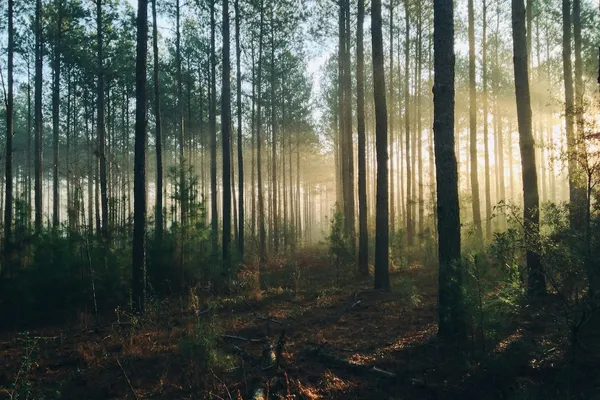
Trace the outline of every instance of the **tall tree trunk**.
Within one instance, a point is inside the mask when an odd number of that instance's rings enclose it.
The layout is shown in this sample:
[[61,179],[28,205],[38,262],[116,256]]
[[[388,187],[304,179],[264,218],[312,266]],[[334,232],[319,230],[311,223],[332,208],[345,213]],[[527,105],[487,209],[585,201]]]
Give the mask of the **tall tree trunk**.
[[180,0],[176,0],[176,64],[177,82],[178,128],[179,154],[179,161],[180,167],[179,174],[180,196],[181,200],[180,213],[180,221],[183,230],[187,224],[188,204],[187,205],[188,189],[186,179],[185,143],[184,130],[184,112],[182,67],[181,44],[181,30],[180,26],[181,10]]
[[255,54],[254,39],[253,41],[251,54],[252,66],[252,94],[251,117],[251,209],[252,217],[251,226],[252,238],[255,239],[256,237],[256,182],[255,176],[256,168],[255,161],[256,139],[256,130],[257,126],[256,121],[256,77]]
[[98,152],[100,167],[100,175],[101,215],[101,225],[100,229],[103,236],[107,238],[109,233],[108,220],[108,203],[107,180],[106,145],[105,130],[105,103],[104,98],[105,94],[104,69],[103,62],[104,58],[103,49],[102,2],[105,0],[96,0],[97,8],[96,7],[97,38],[97,72],[98,76],[97,93],[97,112]]
[[525,11],[522,0],[512,0],[512,19],[515,86],[519,132],[519,141],[521,156],[524,206],[524,216],[526,240],[528,246],[526,255],[528,270],[528,295],[535,295],[544,294],[546,290],[544,274],[539,256],[531,247],[532,240],[536,240],[539,233],[539,202],[535,159],[534,140],[532,134],[532,120],[529,87],[525,27]]
[[42,86],[43,46],[41,18],[42,9],[41,0],[36,0],[35,23],[35,91],[34,95],[35,121],[35,138],[34,142],[35,152],[34,169],[35,179],[34,189],[35,217],[35,233],[40,235],[42,227],[42,215],[43,213],[42,206],[42,131],[43,127],[42,122]]
[[[500,33],[500,3],[496,3],[496,21],[494,53],[494,120],[497,120],[495,136],[498,143],[498,150],[496,154],[498,158],[498,168],[499,194],[499,201],[506,201],[506,188],[504,164],[505,157],[504,148],[504,142],[502,124],[502,117],[500,114],[500,109],[499,105],[501,95],[500,82],[501,77],[500,70],[499,51]],[[504,224],[504,220],[502,219],[501,228]],[[511,156],[509,160],[513,160]]]
[[368,276],[369,272],[368,263],[368,241],[367,208],[366,173],[366,149],[364,83],[364,46],[363,42],[364,34],[364,27],[365,7],[364,0],[358,0],[357,33],[357,43],[356,47],[357,55],[356,77],[357,85],[357,120],[358,142],[358,191],[359,213],[359,240],[358,263],[357,269],[360,275],[364,276]]
[[574,129],[575,109],[575,105],[573,89],[573,80],[571,56],[572,56],[571,45],[571,5],[570,0],[562,0],[563,33],[563,77],[565,89],[565,115],[568,163],[569,194],[570,200],[570,225],[573,230],[577,230],[583,225],[582,212],[582,205],[578,196],[579,188],[577,182],[577,169],[576,160],[577,142]]
[[410,65],[410,15],[408,7],[408,0],[405,0],[404,4],[405,8],[406,35],[405,38],[405,75],[404,90],[405,112],[404,118],[405,122],[405,129],[406,139],[405,143],[406,177],[406,214],[407,236],[407,242],[409,246],[413,246],[414,238],[413,207],[412,186],[413,182],[412,178],[411,151],[410,143],[411,139],[410,118],[410,75],[409,71]]
[[222,147],[222,156],[223,164],[222,173],[223,195],[223,228],[222,249],[223,269],[226,273],[230,267],[231,218],[231,160],[230,145],[231,111],[230,62],[229,0],[224,0],[222,10],[222,33],[223,37],[222,80],[221,113]]
[[444,0],[434,0],[434,125],[434,137],[437,191],[438,199],[437,205],[439,248],[439,301],[438,336],[460,343],[466,339],[466,324],[465,313],[462,297],[462,270],[460,266],[460,223],[458,189],[458,176],[454,140],[455,59],[454,50],[454,9],[453,2]]
[[243,261],[244,251],[244,230],[245,226],[244,205],[244,176],[243,153],[242,118],[242,114],[241,87],[242,83],[241,76],[241,51],[240,24],[241,18],[239,4],[239,0],[235,0],[235,20],[236,42],[236,73],[237,91],[236,95],[237,115],[237,138],[238,182],[238,206],[239,210],[238,223],[238,250],[240,261]]
[[470,154],[470,161],[472,204],[473,221],[474,225],[476,245],[480,248],[482,244],[482,234],[480,204],[478,170],[477,143],[477,111],[476,88],[475,53],[474,13],[474,7],[473,0],[468,0],[468,25],[469,47],[469,94],[470,104],[469,108]]
[[217,166],[216,115],[216,49],[215,38],[216,32],[215,9],[215,4],[216,0],[210,0],[210,25],[211,33],[210,56],[210,66],[211,70],[209,120],[210,140],[210,170],[211,192],[211,230],[212,253],[215,258],[218,253],[218,214],[217,191]]
[[[575,96],[574,109],[577,131],[575,135],[575,151],[579,153],[585,151],[582,147],[582,141],[585,136],[584,107],[584,90],[583,75],[582,46],[581,17],[581,0],[573,0],[573,23],[574,55],[575,60],[574,65],[575,91]],[[577,189],[577,202],[579,209],[579,214],[580,221],[585,221],[587,198],[586,189],[584,185],[578,184]]]
[[53,227],[58,227],[60,220],[59,209],[60,211],[59,176],[59,135],[60,91],[60,69],[61,47],[62,15],[62,0],[55,0],[55,5],[57,14],[56,19],[55,36],[53,60],[53,76],[52,99],[52,115],[53,125],[52,124],[53,141]]
[[12,170],[13,164],[13,142],[14,128],[13,124],[14,112],[14,97],[13,93],[14,75],[13,69],[14,57],[14,0],[8,0],[8,38],[7,71],[7,83],[6,114],[6,153],[5,176],[5,183],[6,187],[4,215],[4,256],[6,270],[2,269],[3,273],[12,274],[11,251],[13,211],[13,174]]
[[373,64],[374,97],[375,107],[377,160],[377,191],[376,216],[375,273],[374,285],[375,289],[390,290],[389,267],[389,242],[388,173],[387,122],[386,89],[385,84],[381,5],[381,0],[372,0],[371,20]]
[[264,20],[264,0],[260,0],[260,7],[259,48],[257,78],[257,123],[256,130],[257,152],[257,172],[258,194],[258,212],[259,234],[259,256],[261,264],[266,261],[266,240],[264,206],[264,189],[262,181],[262,153],[261,155],[262,141],[261,135],[262,127],[262,74],[263,52]]
[[141,315],[145,312],[146,289],[146,261],[145,256],[146,206],[147,202],[146,193],[146,168],[147,124],[147,110],[146,106],[147,98],[146,82],[147,58],[147,39],[148,33],[147,10],[148,0],[138,0],[137,34],[136,69],[136,108],[135,141],[134,190],[134,227],[132,249],[132,298],[133,310]]
[[279,249],[279,222],[278,199],[277,166],[277,124],[275,110],[276,95],[275,94],[276,77],[275,66],[275,61],[274,12],[272,8],[271,13],[271,52],[270,91],[271,132],[271,188],[270,192],[272,197],[272,211],[271,215],[272,221],[272,243],[276,255]]
[[487,0],[483,0],[482,11],[483,11],[482,20],[483,29],[482,36],[482,71],[483,77],[482,81],[483,89],[483,126],[484,152],[485,164],[484,168],[485,180],[485,196],[486,218],[486,231],[485,236],[488,243],[492,238],[492,218],[490,172],[489,131],[488,111],[488,81],[487,58]]
[[422,38],[423,34],[422,11],[422,2],[419,2],[417,9],[417,54],[416,105],[417,133],[416,137],[417,143],[416,149],[417,155],[418,192],[418,234],[417,238],[420,240],[424,231],[424,224],[423,169],[422,142],[422,65],[423,61],[422,52]]
[[389,133],[388,131],[390,145],[389,148],[389,167],[392,172],[389,176],[390,190],[389,210],[390,216],[390,229],[393,238],[395,231],[395,219],[396,221],[394,198],[395,189],[394,182],[394,145],[393,147],[394,139],[394,72],[394,19],[394,3],[392,0],[389,7],[390,8],[389,17],[389,58],[390,68],[388,84],[388,88],[389,94],[387,103],[390,117],[388,118],[389,128]]
[[26,186],[27,190],[27,228],[31,228],[31,221],[32,199],[31,193],[32,191],[32,159],[33,161],[32,152],[32,115],[31,74],[31,66],[29,62],[27,64],[27,154],[27,159],[26,163],[27,167],[27,182]]
[[155,216],[155,237],[159,244],[162,243],[163,231],[164,224],[163,219],[163,175],[162,138],[162,119],[160,107],[159,65],[158,40],[157,15],[156,6],[156,0],[152,0],[152,9],[153,31],[152,37],[153,45],[153,72],[154,94],[155,133],[156,171],[156,193]]
[[350,250],[353,257],[356,257],[356,223],[355,214],[356,210],[355,201],[355,175],[353,133],[352,114],[352,87],[351,64],[351,29],[350,0],[345,0],[345,14],[346,18],[345,33],[345,39],[344,64],[345,68],[344,81],[345,93],[344,117],[347,145],[346,163],[347,173],[347,192],[345,195],[345,204],[349,206],[345,213],[345,221],[347,221],[346,227],[350,242]]

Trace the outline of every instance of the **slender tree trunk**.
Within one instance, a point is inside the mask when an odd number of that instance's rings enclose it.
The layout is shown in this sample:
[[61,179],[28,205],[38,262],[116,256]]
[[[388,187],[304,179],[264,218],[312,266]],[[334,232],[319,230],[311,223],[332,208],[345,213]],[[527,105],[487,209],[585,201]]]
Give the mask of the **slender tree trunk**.
[[525,230],[527,247],[528,285],[528,295],[535,295],[544,294],[546,291],[544,274],[539,256],[531,247],[539,232],[539,199],[538,194],[534,144],[532,133],[532,122],[530,98],[525,29],[525,11],[522,0],[512,0],[512,19],[515,86],[519,131],[519,141],[521,156],[523,188]]
[[146,105],[147,99],[146,81],[147,59],[147,41],[148,31],[147,12],[148,0],[138,0],[137,34],[136,71],[136,109],[135,142],[134,189],[134,228],[132,248],[132,302],[134,311],[142,315],[145,310],[146,290],[146,261],[145,257],[146,205],[147,201],[146,194],[146,159],[147,135],[147,109]]
[[444,0],[434,0],[434,124],[434,137],[438,200],[437,205],[439,248],[439,301],[438,336],[460,343],[466,339],[466,322],[462,297],[462,270],[460,266],[460,223],[458,189],[458,176],[454,140],[455,59],[454,50],[454,10],[453,2]]
[[413,209],[412,186],[413,182],[412,178],[411,151],[410,143],[411,139],[410,118],[410,75],[409,71],[410,65],[410,15],[408,7],[408,0],[405,0],[405,19],[406,25],[405,48],[405,76],[404,89],[405,111],[404,119],[405,121],[405,129],[406,139],[405,143],[406,177],[406,214],[407,236],[407,242],[409,246],[413,246],[414,238]]
[[243,261],[244,253],[244,230],[245,226],[244,203],[244,176],[243,153],[242,118],[242,114],[241,87],[242,83],[241,76],[241,45],[240,30],[241,18],[239,4],[239,0],[235,0],[235,20],[236,42],[236,73],[237,91],[236,95],[237,115],[237,141],[238,147],[237,151],[238,167],[238,206],[239,210],[238,223],[238,250],[240,261]]
[[251,119],[251,211],[252,215],[251,230],[253,239],[257,238],[256,237],[256,182],[255,176],[256,168],[255,158],[256,142],[256,132],[257,128],[256,119],[256,79],[255,52],[254,43],[252,46],[252,100]]
[[482,17],[483,21],[482,44],[482,48],[483,90],[483,127],[484,151],[485,165],[484,169],[485,179],[485,196],[486,218],[486,231],[485,236],[488,243],[492,238],[492,218],[490,172],[489,131],[488,111],[488,81],[487,58],[487,0],[483,0],[483,4],[482,9],[483,13]]
[[4,228],[4,256],[6,270],[2,269],[2,273],[12,274],[11,252],[12,232],[13,210],[13,143],[14,129],[13,125],[14,111],[14,97],[13,93],[14,75],[13,69],[14,57],[14,0],[8,0],[8,38],[7,71],[7,83],[6,114],[6,152],[5,175],[5,189]]
[[209,130],[210,128],[210,169],[211,191],[211,227],[212,253],[216,258],[218,251],[218,214],[217,191],[217,166],[216,115],[216,51],[215,36],[216,32],[215,9],[215,4],[216,0],[210,0],[210,18],[211,34],[210,57],[211,78],[210,87]]
[[152,0],[152,9],[153,31],[152,37],[153,45],[153,68],[154,98],[155,130],[156,174],[156,194],[155,217],[155,237],[159,244],[162,243],[163,231],[164,224],[163,219],[163,175],[162,138],[162,119],[160,107],[159,65],[158,38],[156,0]]
[[97,38],[97,72],[98,76],[97,93],[97,111],[98,149],[98,153],[100,165],[100,189],[102,213],[101,218],[101,225],[100,230],[105,239],[109,235],[108,219],[108,203],[107,180],[106,146],[105,129],[105,103],[104,99],[105,95],[104,69],[103,62],[104,58],[103,49],[102,2],[105,0],[96,0],[97,8],[96,7]]
[[42,131],[43,127],[42,122],[42,80],[43,50],[41,16],[42,11],[41,0],[36,0],[35,23],[36,28],[35,35],[35,92],[34,96],[35,118],[35,138],[34,142],[35,152],[34,170],[35,178],[34,199],[35,207],[35,233],[40,235],[42,227],[42,214],[43,212],[42,205]]
[[275,105],[276,99],[275,88],[276,82],[275,59],[274,15],[274,11],[271,10],[272,17],[271,20],[271,58],[270,85],[271,97],[270,101],[271,123],[271,188],[272,206],[272,242],[275,254],[277,254],[279,250],[279,222],[278,199],[277,166],[277,124],[275,112]]
[[180,0],[176,0],[176,62],[177,84],[178,126],[179,156],[180,169],[179,174],[180,196],[181,200],[180,213],[180,218],[182,229],[187,225],[188,203],[188,190],[186,178],[185,141],[184,130],[185,132],[184,112],[182,72],[181,39],[181,30],[180,26],[181,12],[181,7]]
[[359,205],[359,241],[358,264],[357,269],[360,275],[364,276],[368,276],[369,272],[368,263],[368,241],[367,208],[366,173],[366,147],[364,89],[364,46],[363,42],[364,34],[364,27],[365,7],[364,0],[358,0],[357,33],[357,45],[356,49],[357,53],[356,79],[357,83],[357,120],[358,142],[358,193],[359,197],[358,201]]
[[222,249],[223,269],[227,272],[230,267],[231,218],[231,160],[230,145],[231,111],[230,62],[229,0],[224,0],[222,10],[223,59],[221,108],[222,152],[223,167],[222,172],[223,196],[223,230]]
[[477,140],[477,111],[476,88],[475,53],[474,13],[474,9],[473,0],[468,0],[468,24],[469,46],[469,94],[470,104],[469,108],[470,154],[470,164],[473,220],[475,232],[475,238],[477,246],[481,248],[482,242],[482,233],[481,220],[478,173]]
[[418,34],[417,39],[417,70],[416,89],[417,93],[416,100],[417,136],[416,135],[417,142],[417,163],[418,185],[418,240],[422,237],[424,230],[424,211],[423,172],[422,135],[423,132],[422,127],[422,65],[423,61],[422,52],[422,38],[423,34],[422,11],[422,2],[419,1],[417,9],[417,30]]
[[60,223],[60,217],[59,213],[60,207],[59,180],[59,131],[60,99],[60,69],[61,47],[62,15],[62,0],[56,0],[55,5],[57,14],[53,60],[53,67],[52,110],[52,115],[53,125],[52,124],[53,137],[53,225],[56,229]]
[[563,67],[565,91],[565,112],[568,166],[569,191],[570,205],[570,225],[573,230],[579,230],[584,221],[581,217],[583,209],[580,196],[580,189],[577,183],[577,167],[576,162],[577,140],[575,136],[574,126],[576,110],[573,89],[573,85],[571,39],[571,5],[570,0],[562,0],[562,6],[563,28]]
[[[501,94],[500,85],[500,69],[499,52],[500,30],[500,3],[497,3],[496,14],[496,26],[495,33],[496,37],[494,51],[494,95],[495,99],[494,104],[494,119],[497,120],[497,126],[496,139],[498,143],[498,150],[497,154],[498,160],[499,200],[506,202],[505,166],[504,162],[505,158],[502,119],[499,106]],[[504,220],[502,220],[501,226],[504,227]],[[510,159],[512,163],[512,155]]]
[[263,52],[264,20],[264,0],[261,0],[260,5],[259,49],[257,79],[257,124],[256,129],[257,151],[257,166],[258,200],[258,212],[259,234],[259,256],[261,264],[266,261],[266,240],[264,206],[264,191],[262,179],[262,153],[261,155],[262,141],[261,135],[262,127],[262,74]]
[[[547,161],[546,157],[547,145],[545,135],[547,116],[540,112],[543,115],[537,119],[538,123],[538,134],[540,153],[539,172],[541,176],[541,185],[540,202],[546,201],[548,200],[547,181]],[[540,34],[539,30],[540,18],[538,17],[535,24],[536,34],[536,55],[538,68],[537,69],[537,75],[539,82],[544,79],[541,66],[542,64],[541,55]],[[537,105],[539,111],[544,111],[544,100],[538,98]]]
[[392,172],[389,176],[390,190],[389,210],[390,216],[390,231],[393,237],[395,233],[395,219],[396,221],[394,198],[395,189],[394,180],[394,149],[393,145],[394,141],[394,62],[394,12],[394,2],[390,1],[389,26],[389,39],[390,43],[389,48],[389,56],[390,68],[388,84],[389,95],[386,104],[388,105],[390,117],[388,118],[389,128],[389,140],[390,144],[389,149],[389,167]]
[[[575,91],[574,114],[577,130],[575,136],[575,151],[578,153],[584,152],[582,141],[586,135],[585,130],[584,111],[584,89],[583,76],[581,17],[581,0],[573,0],[573,24],[574,56],[575,60],[574,65]],[[587,202],[587,192],[584,185],[578,184],[576,190],[576,199],[579,210],[578,215],[579,221],[585,221],[585,217],[587,212],[585,206]]]
[[26,163],[27,167],[27,206],[28,210],[27,215],[27,228],[31,228],[31,221],[32,199],[31,192],[32,194],[32,159],[33,161],[32,152],[32,114],[31,75],[31,69],[29,61],[27,64],[27,159]]
[[389,238],[388,177],[387,118],[386,95],[384,68],[384,61],[381,8],[381,0],[372,0],[371,20],[373,63],[373,71],[374,93],[376,125],[377,169],[377,192],[376,215],[375,274],[374,285],[375,289],[390,290],[389,269]]

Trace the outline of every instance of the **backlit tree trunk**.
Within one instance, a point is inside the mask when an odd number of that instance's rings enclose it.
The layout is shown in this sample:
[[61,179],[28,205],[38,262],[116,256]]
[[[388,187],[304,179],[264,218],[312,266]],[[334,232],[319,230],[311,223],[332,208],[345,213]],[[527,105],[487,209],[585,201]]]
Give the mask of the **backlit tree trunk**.
[[526,255],[528,270],[528,295],[543,295],[546,291],[544,274],[539,256],[532,247],[539,233],[539,200],[535,159],[534,140],[532,134],[532,121],[527,59],[527,48],[525,30],[525,12],[523,0],[512,0],[512,21],[515,87],[519,133],[519,143],[521,155],[523,189],[525,233],[527,249]]
[[384,68],[384,57],[382,27],[381,0],[372,0],[371,21],[373,64],[374,97],[375,107],[376,131],[377,166],[376,231],[375,258],[375,274],[374,285],[375,289],[390,290],[389,271],[389,240],[388,177],[387,118],[386,95]]
[[359,213],[359,239],[358,262],[358,273],[366,277],[369,273],[368,264],[367,196],[366,185],[366,146],[365,117],[364,84],[364,46],[363,42],[364,34],[363,30],[364,26],[365,7],[364,0],[358,0],[357,33],[357,65],[356,69],[357,81],[357,120],[358,142],[358,191]]
[[458,177],[454,138],[455,57],[454,52],[454,9],[452,0],[434,0],[434,137],[437,191],[439,274],[439,304],[438,335],[443,338],[460,343],[466,338],[466,322],[462,297],[462,270],[460,266],[460,224],[458,190]]
[[145,255],[146,207],[147,203],[146,194],[146,172],[147,116],[146,104],[147,100],[146,80],[147,60],[147,39],[148,33],[147,10],[147,0],[138,0],[137,31],[136,74],[136,113],[135,136],[134,183],[134,227],[132,249],[132,298],[133,310],[141,315],[145,312],[146,290],[146,262]]

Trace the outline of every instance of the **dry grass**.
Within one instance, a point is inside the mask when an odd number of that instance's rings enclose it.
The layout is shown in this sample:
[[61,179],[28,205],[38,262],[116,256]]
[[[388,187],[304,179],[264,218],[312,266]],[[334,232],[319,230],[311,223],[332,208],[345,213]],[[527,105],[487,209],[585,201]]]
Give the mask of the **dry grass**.
[[[31,337],[60,337],[60,340],[39,340],[33,365],[27,377],[32,398],[97,399],[131,399],[134,392],[139,399],[234,399],[249,399],[257,387],[270,388],[272,399],[360,399],[501,398],[506,385],[512,385],[520,391],[538,388],[548,379],[555,379],[555,373],[545,372],[549,363],[538,357],[534,368],[513,369],[510,365],[528,365],[528,354],[512,352],[515,343],[527,340],[548,341],[547,347],[564,345],[546,333],[537,334],[528,320],[520,330],[505,332],[504,339],[490,348],[502,351],[472,360],[468,354],[456,353],[435,340],[437,320],[437,278],[433,272],[413,265],[401,272],[403,279],[411,281],[420,301],[414,302],[401,293],[386,293],[371,291],[371,281],[347,277],[334,287],[335,273],[322,253],[307,253],[295,259],[295,266],[281,259],[263,270],[262,288],[258,281],[258,270],[251,266],[240,274],[241,286],[239,296],[218,299],[207,297],[182,302],[178,299],[165,303],[142,320],[134,321],[121,314],[120,322],[94,328],[85,317],[78,327],[53,328],[29,333]],[[221,370],[205,370],[203,362],[182,351],[180,343],[203,335],[202,329],[211,320],[217,331],[230,336],[218,342],[219,355],[232,359],[232,366]],[[8,388],[14,381],[25,351],[11,334],[0,336],[0,386]],[[350,364],[374,367],[396,374],[397,379],[386,380],[348,368],[330,365],[318,357],[305,356],[304,349],[317,346]],[[275,347],[284,330],[285,344],[279,368],[264,369],[262,356],[268,341]],[[197,315],[187,310],[189,304],[199,311],[214,305],[214,312]],[[491,368],[496,362],[505,363],[502,369]]]

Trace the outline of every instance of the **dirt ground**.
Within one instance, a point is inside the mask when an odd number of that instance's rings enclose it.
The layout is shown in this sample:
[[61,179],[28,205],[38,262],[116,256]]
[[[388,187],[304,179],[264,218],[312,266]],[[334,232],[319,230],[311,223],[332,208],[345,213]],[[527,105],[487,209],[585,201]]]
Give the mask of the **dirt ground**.
[[[342,279],[336,284],[336,272],[324,258],[316,256],[297,261],[297,267],[275,264],[266,271],[264,291],[228,298],[174,299],[153,305],[148,317],[137,320],[124,313],[114,313],[111,321],[96,325],[83,317],[79,323],[61,327],[1,334],[0,342],[0,398],[59,399],[378,399],[600,399],[600,360],[597,343],[592,342],[575,357],[569,357],[566,331],[560,322],[558,305],[551,297],[536,304],[522,305],[520,314],[505,323],[505,331],[495,332],[494,341],[474,331],[467,349],[458,353],[436,339],[437,309],[437,277],[434,271],[416,266],[393,272],[392,279],[394,290],[390,293],[372,291],[370,280]],[[226,359],[229,366],[208,368],[203,356],[183,344],[195,337],[203,341],[202,326],[217,326],[218,349],[216,357]],[[275,365],[271,359],[272,353],[281,355]],[[197,307],[198,313],[189,312],[190,304]]]

